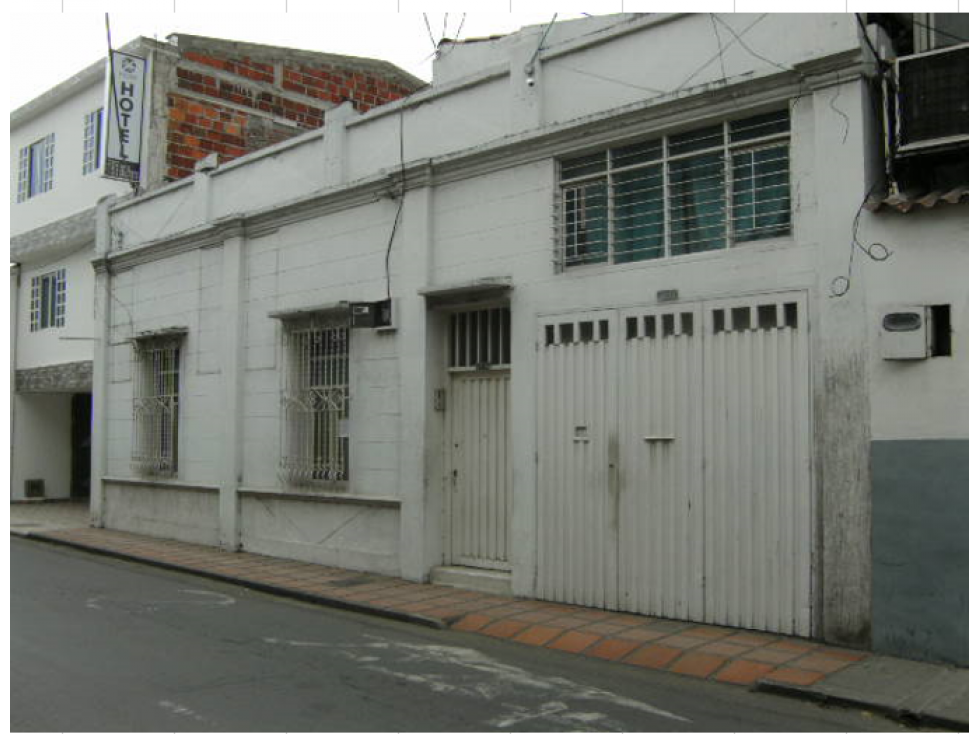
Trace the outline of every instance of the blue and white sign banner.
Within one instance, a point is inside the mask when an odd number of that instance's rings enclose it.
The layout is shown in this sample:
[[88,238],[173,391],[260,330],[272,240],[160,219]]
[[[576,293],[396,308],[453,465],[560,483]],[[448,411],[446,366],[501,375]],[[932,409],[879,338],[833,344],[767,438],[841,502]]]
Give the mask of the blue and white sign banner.
[[105,146],[103,177],[135,183],[140,182],[141,141],[147,59],[112,50],[107,71],[108,83]]

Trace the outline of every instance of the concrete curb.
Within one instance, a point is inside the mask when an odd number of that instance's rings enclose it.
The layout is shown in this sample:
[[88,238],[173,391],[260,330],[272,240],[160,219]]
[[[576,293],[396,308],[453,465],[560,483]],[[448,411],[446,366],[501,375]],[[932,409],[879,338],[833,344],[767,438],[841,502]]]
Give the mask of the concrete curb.
[[128,554],[46,535],[42,532],[18,531],[11,530],[11,534],[30,540],[68,547],[85,552],[189,574],[236,585],[272,595],[285,597],[313,604],[400,621],[440,630],[448,629],[448,625],[442,620],[422,615],[381,608],[335,598],[320,596],[294,589],[249,580],[216,572],[203,570],[167,562]]
[[752,685],[751,691],[767,693],[806,700],[825,705],[831,705],[849,708],[858,708],[874,712],[901,723],[921,727],[934,727],[959,731],[969,731],[968,721],[960,721],[924,711],[915,711],[897,706],[861,700],[857,698],[836,694],[828,694],[819,690],[765,679],[761,679]]

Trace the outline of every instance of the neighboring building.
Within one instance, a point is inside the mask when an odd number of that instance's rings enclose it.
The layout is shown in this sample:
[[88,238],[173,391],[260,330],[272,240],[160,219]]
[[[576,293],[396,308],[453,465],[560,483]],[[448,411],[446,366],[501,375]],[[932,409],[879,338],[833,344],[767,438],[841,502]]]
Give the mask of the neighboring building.
[[[12,345],[11,498],[87,496],[89,492],[92,357],[95,349],[95,311],[105,307],[94,301],[94,275],[90,262],[94,254],[96,202],[105,195],[128,193],[129,185],[101,178],[105,61],[99,61],[11,114],[11,341]],[[192,174],[196,164],[211,154],[222,163],[322,125],[325,113],[347,99],[361,112],[416,91],[423,83],[388,62],[175,34],[165,44],[141,37],[122,49],[149,59],[146,111],[143,123],[143,191]]]
[[[921,14],[870,16],[885,28],[891,43],[881,43],[883,59],[890,67],[882,97],[888,100],[886,190],[870,196],[867,207],[876,213],[863,216],[859,236],[867,248],[885,246],[889,255],[885,264],[865,268],[868,320],[872,509],[873,531],[873,648],[893,655],[930,658],[964,665],[968,663],[968,303],[968,14]],[[919,319],[920,327],[906,331],[889,331],[911,327]]]
[[[664,15],[599,17],[527,28],[506,37],[441,45],[431,88],[356,118],[348,105],[327,113],[324,127],[133,200],[101,205],[97,270],[101,349],[95,367],[94,517],[108,527],[402,576],[501,589],[523,596],[826,639],[862,647],[877,642],[878,606],[903,590],[875,587],[878,494],[888,490],[876,457],[890,438],[964,438],[964,407],[951,397],[967,390],[966,207],[949,204],[914,220],[863,211],[885,172],[880,75],[857,15]],[[951,356],[883,363],[878,305],[899,295],[901,303],[947,306],[954,336]],[[855,223],[861,243],[881,242],[895,255],[875,264],[853,249]],[[965,488],[956,482],[934,516],[965,509]],[[922,471],[935,456],[923,442],[905,457]],[[917,239],[925,229],[941,240],[934,263]],[[955,589],[943,603],[956,620],[966,614]],[[965,467],[955,458],[948,476],[961,477]],[[936,579],[950,569],[929,558]],[[914,654],[944,658],[935,645]]]

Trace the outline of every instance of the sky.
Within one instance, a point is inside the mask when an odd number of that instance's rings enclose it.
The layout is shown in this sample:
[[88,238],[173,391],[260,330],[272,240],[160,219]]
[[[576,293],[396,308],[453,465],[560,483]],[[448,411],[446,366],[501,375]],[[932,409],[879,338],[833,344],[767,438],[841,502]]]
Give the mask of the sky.
[[[7,99],[10,112],[106,55],[105,12],[109,13],[113,46],[120,46],[140,35],[164,41],[168,33],[185,33],[326,52],[378,58],[392,62],[425,81],[431,80],[432,38],[476,37],[509,33],[525,25],[549,22],[555,13],[548,5],[520,1],[520,9],[510,13],[511,0],[485,0],[464,5],[472,11],[451,11],[405,0],[359,0],[341,4],[315,0],[132,0],[115,2],[80,0],[18,0],[8,10],[8,46]],[[591,15],[620,11],[622,0],[590,2]],[[583,12],[561,12],[558,20],[581,17]],[[356,7],[355,12],[331,10],[337,7]]]
[[[177,32],[388,60],[427,82],[431,79],[432,38],[477,37],[508,33],[527,25],[548,23],[558,9],[558,20],[621,12],[687,10],[724,12],[732,10],[852,12],[859,9],[855,0],[697,0],[693,8],[634,0],[598,0],[560,5],[532,0],[472,0],[449,7],[413,0],[348,0],[342,3],[325,0],[12,0],[7,4],[8,52],[5,95],[10,112],[106,55],[105,13],[109,12],[113,43],[117,47],[141,35],[164,41],[168,34]],[[972,0],[932,0],[933,9],[967,11]],[[887,0],[891,10],[921,9],[921,0]]]

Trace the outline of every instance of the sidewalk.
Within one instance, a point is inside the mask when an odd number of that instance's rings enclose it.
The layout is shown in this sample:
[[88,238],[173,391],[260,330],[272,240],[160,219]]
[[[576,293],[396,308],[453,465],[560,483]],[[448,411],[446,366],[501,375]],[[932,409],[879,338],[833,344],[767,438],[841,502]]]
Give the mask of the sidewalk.
[[11,533],[200,575],[310,602],[403,620],[436,628],[447,628],[607,660],[777,693],[873,710],[910,723],[961,730],[968,729],[968,671],[887,657],[825,645],[798,638],[626,614],[533,600],[522,600],[246,553],[228,553],[211,547],[87,527],[87,513],[75,513],[75,527],[65,526],[65,513],[52,510],[52,520],[46,524],[35,507],[33,519],[22,512],[23,505],[11,505]]

